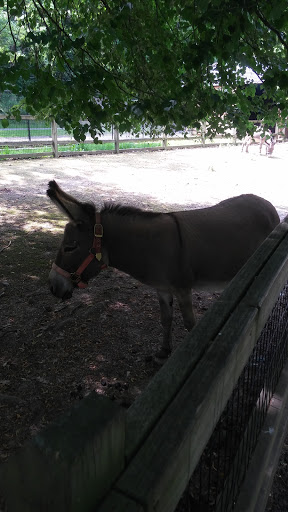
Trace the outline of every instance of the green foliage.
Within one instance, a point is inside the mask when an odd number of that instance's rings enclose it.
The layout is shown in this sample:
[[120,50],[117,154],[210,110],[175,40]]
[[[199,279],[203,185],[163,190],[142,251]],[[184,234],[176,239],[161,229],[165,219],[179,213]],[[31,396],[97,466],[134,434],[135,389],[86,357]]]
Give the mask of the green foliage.
[[[58,147],[58,152],[73,152],[96,151],[103,151],[107,150],[111,151],[115,150],[115,143],[103,143],[95,145],[95,144],[80,143],[78,144],[74,144],[62,146],[60,144]],[[52,150],[51,146],[43,146],[35,148],[30,148],[24,147],[20,149],[15,149],[5,146],[4,148],[0,146],[0,155],[19,154],[19,153],[23,154],[44,153],[48,153],[52,154]],[[120,143],[120,149],[133,149],[157,147],[161,147],[161,142],[146,142],[139,143]],[[1,131],[0,134],[1,137]]]
[[[141,125],[146,127],[146,131],[153,134],[158,128],[168,134],[189,126],[196,126],[203,120],[208,121],[208,133],[224,132],[229,126],[237,126],[239,133],[245,133],[251,110],[270,124],[277,118],[280,109],[283,117],[287,117],[288,76],[287,69],[288,45],[287,41],[288,13],[287,0],[278,0],[277,4],[263,0],[251,0],[243,2],[236,0],[180,0],[136,0],[132,2],[120,0],[40,0],[10,0],[6,5],[6,0],[0,14],[0,25],[7,37],[0,48],[0,92],[7,89],[25,98],[29,113],[55,117],[57,122],[68,131],[73,130],[76,140],[84,140],[87,129],[79,123],[79,119],[87,119],[89,132],[95,138],[110,124],[118,125],[120,132],[140,130]],[[255,96],[255,85],[245,86],[244,74],[247,67],[253,70],[264,84],[265,94]]]
[[25,108],[23,108],[22,103],[23,103],[23,99],[19,98],[14,94],[13,94],[9,91],[5,90],[4,92],[0,93],[0,113],[5,113],[5,114],[9,112],[13,115],[13,111],[21,111],[22,114],[25,114]]
[[2,128],[7,128],[9,125],[9,121],[6,119],[2,119],[1,122],[2,126],[4,127]]

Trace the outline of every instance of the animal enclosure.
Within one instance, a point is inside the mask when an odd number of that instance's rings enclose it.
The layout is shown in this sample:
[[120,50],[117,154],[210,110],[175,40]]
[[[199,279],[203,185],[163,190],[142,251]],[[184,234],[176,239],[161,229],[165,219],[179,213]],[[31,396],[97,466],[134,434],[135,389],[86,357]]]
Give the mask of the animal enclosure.
[[[96,293],[89,296],[88,308],[79,293],[70,305],[58,313],[47,289],[46,277],[59,242],[56,235],[50,236],[38,248],[38,229],[51,230],[51,217],[45,214],[46,202],[44,196],[48,179],[56,178],[71,191],[79,191],[84,200],[90,193],[89,200],[97,200],[98,205],[109,198],[142,207],[169,210],[212,204],[228,197],[249,191],[264,196],[273,203],[283,218],[287,213],[287,193],[285,185],[287,177],[285,145],[280,145],[276,150],[276,158],[269,160],[258,155],[241,155],[239,148],[221,149],[186,150],[169,152],[110,155],[69,159],[1,162],[1,186],[11,190],[2,190],[3,207],[7,199],[7,219],[10,223],[18,213],[24,231],[17,231],[10,247],[1,253],[1,263],[13,261],[12,270],[18,269],[15,278],[21,284],[15,289],[12,274],[5,273],[10,284],[2,298],[2,341],[7,349],[1,355],[1,362],[9,362],[2,369],[4,379],[9,379],[15,371],[25,405],[20,407],[13,401],[1,420],[3,424],[10,410],[20,414],[8,426],[9,433],[17,430],[17,437],[23,440],[21,425],[24,409],[35,411],[43,395],[45,402],[40,409],[40,422],[48,407],[52,406],[54,411],[53,422],[59,413],[79,401],[80,391],[70,385],[74,382],[82,384],[82,394],[95,388],[83,386],[90,361],[99,368],[90,373],[90,384],[97,385],[108,395],[123,396],[107,377],[105,357],[112,356],[117,363],[116,384],[122,386],[122,381],[119,375],[119,364],[132,358],[131,368],[126,366],[132,376],[125,381],[131,390],[132,380],[142,367],[138,360],[157,347],[159,339],[153,323],[151,304],[153,298],[140,293],[127,280],[103,275],[101,287],[105,283],[107,296]],[[117,330],[118,340],[113,349],[106,352],[95,337],[102,334],[93,323],[86,322],[96,314],[105,328],[106,338],[105,346],[108,350],[113,342],[112,322]],[[129,333],[121,328],[120,317],[128,324],[134,313],[140,326],[137,332],[132,331],[131,345],[137,350],[129,355],[130,345],[122,343]],[[13,308],[18,310],[16,317],[18,334],[8,322],[9,317],[13,317]],[[58,336],[52,326],[67,322]],[[7,393],[20,396],[12,386],[6,387]],[[28,395],[29,389],[28,385],[32,378],[35,383],[32,394]],[[41,323],[36,323],[35,312],[37,308],[42,317]],[[178,342],[183,338],[183,331],[177,328]],[[29,203],[29,211],[22,209],[23,200]],[[163,391],[155,395],[157,402],[165,395]],[[209,332],[203,328],[201,344]],[[140,352],[137,336],[146,350]],[[2,246],[7,246],[10,239],[7,234]],[[131,308],[134,302],[138,305],[135,313]],[[18,229],[11,222],[9,231]],[[54,368],[61,371],[61,382]],[[12,343],[16,344],[14,355],[11,349]],[[61,392],[62,381],[67,393]],[[96,304],[105,298],[107,304]],[[25,251],[27,264],[21,255]],[[40,235],[44,238],[48,234],[41,231]],[[49,364],[54,355],[56,363]],[[51,255],[44,253],[50,247]],[[87,342],[91,333],[94,339]],[[107,290],[113,286],[110,296]],[[182,365],[188,359],[183,356]],[[107,315],[102,323],[102,314]],[[145,331],[150,335],[143,338]],[[157,309],[155,316],[160,316]],[[16,195],[11,194],[15,188]]]
[[[118,408],[110,408],[109,404],[88,397],[78,409],[38,436],[8,464],[2,475],[8,503],[15,511],[20,504],[23,512],[44,510],[47,503],[55,510],[78,510],[92,510],[94,506],[100,512],[128,510],[138,512],[155,510],[173,512],[192,475],[186,497],[186,509],[182,499],[178,510],[187,510],[189,502],[196,511],[198,505],[206,506],[208,511],[227,512],[238,509],[237,498],[251,458],[264,423],[268,407],[287,359],[287,324],[288,223],[284,222],[279,225],[254,254],[203,318],[157,374],[143,393],[125,414]],[[287,422],[285,415],[288,392],[286,386],[278,416]],[[259,492],[267,463],[267,455],[262,461],[256,488]],[[41,494],[36,491],[31,475],[35,471],[41,480]],[[250,496],[244,495],[250,511],[251,502],[259,497],[254,485]],[[105,419],[96,421],[97,430],[90,429],[96,417]],[[279,431],[279,424],[271,423],[270,428]],[[19,468],[28,467],[24,478]],[[77,431],[77,447],[75,442],[73,431]],[[51,469],[47,475],[47,464]]]

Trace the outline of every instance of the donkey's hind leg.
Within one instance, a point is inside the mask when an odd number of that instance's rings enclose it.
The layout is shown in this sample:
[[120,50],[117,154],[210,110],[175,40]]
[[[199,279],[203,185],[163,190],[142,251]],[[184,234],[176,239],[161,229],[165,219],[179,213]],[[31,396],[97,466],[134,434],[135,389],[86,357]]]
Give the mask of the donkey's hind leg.
[[163,342],[160,351],[155,355],[156,359],[164,360],[170,355],[172,347],[172,329],[173,307],[173,296],[170,292],[162,291],[157,290],[157,292],[160,308],[160,314],[163,333]]
[[189,331],[193,328],[196,323],[196,321],[193,309],[192,300],[192,293],[190,289],[180,289],[182,290],[177,290],[176,295],[182,315],[184,323],[185,328]]

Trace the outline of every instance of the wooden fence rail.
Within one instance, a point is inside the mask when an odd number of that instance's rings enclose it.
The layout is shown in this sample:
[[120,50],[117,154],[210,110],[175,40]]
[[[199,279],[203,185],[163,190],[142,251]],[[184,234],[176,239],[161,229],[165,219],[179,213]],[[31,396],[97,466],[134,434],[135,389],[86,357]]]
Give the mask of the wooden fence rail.
[[174,353],[127,412],[107,399],[92,394],[65,416],[34,438],[1,469],[1,489],[12,512],[72,511],[115,512],[173,512],[196,466],[214,428],[251,353],[273,307],[288,278],[288,217],[276,228],[240,271],[216,302]]
[[[0,138],[0,147],[23,148],[33,146],[39,148],[39,152],[29,154],[25,151],[11,154],[0,154],[0,158],[23,158],[39,156],[51,156],[55,157],[82,154],[97,154],[97,152],[104,153],[102,149],[97,150],[97,146],[92,150],[85,149],[85,145],[93,143],[92,139],[88,137],[84,143],[82,152],[68,151],[60,151],[59,146],[79,143],[71,137],[65,141],[62,135],[59,139],[58,132],[58,127],[54,119],[51,120],[51,137],[45,137],[45,140],[38,140],[30,134],[29,140],[13,141],[10,137],[9,142],[3,138],[2,143]],[[183,135],[178,135],[174,137],[168,137],[163,134],[157,137],[150,137],[120,136],[118,129],[113,127],[110,138],[105,137],[101,138],[101,143],[111,143],[115,146],[113,150],[105,150],[106,153],[118,153],[125,150],[120,149],[120,142],[131,142],[135,143],[144,142],[157,142],[161,144],[156,147],[145,148],[151,150],[164,150],[187,146],[191,147],[191,142],[193,142],[192,147],[199,147],[213,145],[205,137],[206,131],[203,123],[200,131],[189,129],[189,135],[185,139]],[[21,118],[28,123],[30,121],[36,121],[35,117],[26,115]],[[51,146],[51,153],[41,152],[40,146]],[[236,132],[235,129],[229,140],[235,144],[237,143]],[[0,114],[0,120],[6,117]],[[173,140],[173,147],[168,144]],[[225,142],[223,135],[219,135],[222,139]]]
[[[63,156],[80,155],[84,153],[91,154],[104,153],[101,149],[85,149],[85,145],[93,143],[93,140],[88,136],[80,150],[82,151],[60,151],[59,146],[80,143],[67,135],[66,141],[58,136],[58,127],[54,119],[51,120],[51,137],[45,137],[45,140],[36,140],[32,134],[32,130],[30,126],[30,121],[37,121],[35,117],[28,115],[23,115],[22,120],[28,122],[28,131],[29,135],[26,141],[21,140],[16,141],[10,140],[8,141],[0,137],[0,145],[6,149],[10,147],[19,149],[23,147],[23,152],[19,152],[11,154],[8,153],[0,154],[0,159],[7,158],[21,158],[45,156],[51,156],[56,157]],[[228,141],[236,145],[241,142],[237,137],[236,129],[231,130],[231,133],[224,134],[218,134],[213,142],[206,138],[206,124],[203,122],[200,130],[192,129],[187,130],[189,135],[185,137],[179,134],[169,137],[163,134],[157,137],[133,137],[133,134],[128,137],[120,136],[117,127],[113,127],[109,138],[101,137],[101,143],[111,143],[115,146],[113,150],[103,150],[107,153],[118,153],[128,149],[120,149],[120,142],[131,142],[135,143],[144,142],[159,142],[160,146],[144,148],[149,151],[156,150],[163,150],[190,147],[190,148],[216,146],[218,142],[224,143]],[[275,129],[279,141],[285,141],[288,137],[288,128],[281,129],[276,125]],[[30,147],[39,148],[39,152],[31,153],[25,152],[24,148]],[[51,152],[41,151],[41,146],[51,146]],[[0,120],[5,119],[5,115],[0,114]]]

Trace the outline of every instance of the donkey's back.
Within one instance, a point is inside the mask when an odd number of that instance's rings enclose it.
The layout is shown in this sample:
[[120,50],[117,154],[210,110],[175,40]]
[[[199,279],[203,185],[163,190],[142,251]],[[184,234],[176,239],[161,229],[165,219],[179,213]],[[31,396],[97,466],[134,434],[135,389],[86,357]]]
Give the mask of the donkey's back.
[[217,283],[224,283],[229,281],[243,265],[279,222],[279,217],[276,210],[272,204],[264,199],[251,194],[247,194],[225,200],[214,206],[201,209],[176,213],[182,241],[182,278],[194,288],[218,288]]
[[279,217],[275,208],[267,201],[259,197],[249,194],[227,199],[212,207],[189,211],[175,212],[173,216],[177,223],[179,236],[179,246],[178,264],[173,260],[173,288],[169,290],[169,285],[165,291],[161,289],[159,295],[163,333],[163,343],[161,349],[155,357],[159,360],[163,360],[171,352],[171,331],[173,295],[177,296],[185,326],[189,330],[193,329],[196,320],[193,311],[191,289],[197,290],[222,290],[276,226],[279,222]]

